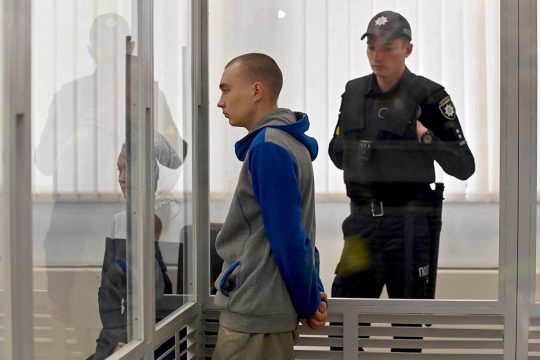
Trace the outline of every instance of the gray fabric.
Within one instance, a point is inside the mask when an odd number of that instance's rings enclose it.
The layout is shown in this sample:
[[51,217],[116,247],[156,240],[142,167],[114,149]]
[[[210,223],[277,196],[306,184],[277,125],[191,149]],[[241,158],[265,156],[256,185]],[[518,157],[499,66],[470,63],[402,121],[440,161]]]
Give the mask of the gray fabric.
[[[270,245],[265,233],[261,212],[253,191],[247,158],[243,165],[233,199],[223,227],[216,240],[216,249],[219,255],[224,261],[223,270],[215,285],[218,290],[225,272],[237,261],[241,263],[233,270],[229,278],[234,288],[227,297],[220,290],[216,295],[214,302],[221,311],[220,323],[227,328],[250,333],[272,333],[292,331],[298,326],[298,317],[271,251]],[[302,193],[303,226],[315,249],[315,231],[314,188],[313,173],[310,155],[306,147],[286,132],[278,129],[267,128],[264,141],[270,141],[287,149],[298,163],[298,175],[299,187]],[[252,131],[271,125],[291,124],[297,120],[294,113],[286,109],[278,109],[259,121]]]

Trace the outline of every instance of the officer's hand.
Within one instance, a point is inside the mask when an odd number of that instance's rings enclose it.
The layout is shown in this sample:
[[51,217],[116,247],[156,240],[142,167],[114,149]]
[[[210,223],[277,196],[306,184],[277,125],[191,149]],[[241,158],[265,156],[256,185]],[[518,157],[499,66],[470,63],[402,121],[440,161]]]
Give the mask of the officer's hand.
[[425,135],[428,130],[421,122],[417,120],[416,123],[416,130],[418,142],[421,143],[422,141],[423,136]]

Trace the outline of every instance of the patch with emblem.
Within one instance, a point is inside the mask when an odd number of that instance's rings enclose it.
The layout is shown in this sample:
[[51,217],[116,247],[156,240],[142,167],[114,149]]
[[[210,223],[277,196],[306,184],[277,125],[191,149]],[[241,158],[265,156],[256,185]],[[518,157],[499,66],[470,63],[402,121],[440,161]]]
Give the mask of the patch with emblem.
[[439,102],[439,109],[442,115],[446,118],[450,120],[454,120],[456,117],[455,107],[452,101],[451,100],[450,96],[447,96]]

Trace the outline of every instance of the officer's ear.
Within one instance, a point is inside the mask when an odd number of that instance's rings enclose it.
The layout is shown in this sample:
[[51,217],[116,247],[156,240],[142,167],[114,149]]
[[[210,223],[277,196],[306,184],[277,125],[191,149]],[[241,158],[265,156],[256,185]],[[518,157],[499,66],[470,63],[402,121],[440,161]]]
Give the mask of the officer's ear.
[[405,45],[405,51],[406,49],[405,56],[406,57],[408,57],[412,52],[413,48],[413,44],[411,42],[407,42]]

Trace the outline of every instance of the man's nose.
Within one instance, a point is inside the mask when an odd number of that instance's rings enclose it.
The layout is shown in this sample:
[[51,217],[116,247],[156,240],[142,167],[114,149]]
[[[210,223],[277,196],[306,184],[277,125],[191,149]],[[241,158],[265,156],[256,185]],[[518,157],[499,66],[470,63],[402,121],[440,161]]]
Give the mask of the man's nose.
[[224,107],[224,103],[223,103],[222,99],[219,99],[218,104],[217,102],[217,106],[220,108],[223,108]]

